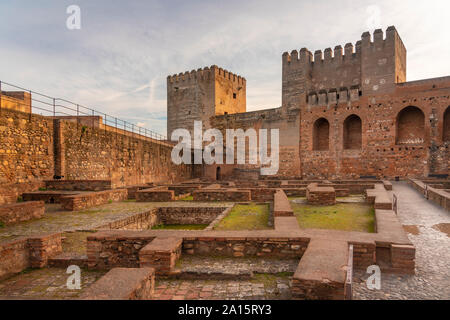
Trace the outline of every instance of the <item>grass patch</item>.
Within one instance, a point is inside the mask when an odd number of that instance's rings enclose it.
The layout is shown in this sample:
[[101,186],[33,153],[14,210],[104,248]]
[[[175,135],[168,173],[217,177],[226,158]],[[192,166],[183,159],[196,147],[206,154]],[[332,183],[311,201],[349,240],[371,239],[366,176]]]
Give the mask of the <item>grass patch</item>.
[[254,230],[269,229],[268,224],[270,209],[268,204],[254,204],[242,205],[236,204],[230,212],[214,229],[217,230]]
[[157,225],[152,227],[152,229],[157,230],[165,229],[168,230],[202,230],[204,229],[209,225],[205,224],[165,224],[167,225],[160,224],[162,225]]
[[188,195],[190,196],[187,196],[183,198],[182,198],[179,200],[186,201],[193,201],[193,195]]
[[124,202],[128,203],[131,202],[136,202],[136,199],[128,199],[123,201]]
[[342,203],[330,206],[316,206],[291,203],[293,209],[298,221],[300,228],[332,229],[337,230],[366,232],[373,233],[374,231],[375,211],[373,207],[367,204],[353,203]]

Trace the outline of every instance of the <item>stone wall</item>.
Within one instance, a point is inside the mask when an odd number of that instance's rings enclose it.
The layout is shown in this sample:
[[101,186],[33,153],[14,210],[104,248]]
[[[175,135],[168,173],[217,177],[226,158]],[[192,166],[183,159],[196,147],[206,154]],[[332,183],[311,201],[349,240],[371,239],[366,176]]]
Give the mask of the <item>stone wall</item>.
[[162,207],[158,209],[158,213],[159,221],[164,224],[209,224],[217,218],[226,208],[220,207]]
[[[35,183],[39,183],[43,179],[48,179],[53,177],[53,168],[54,164],[53,153],[53,122],[52,120],[42,116],[2,108],[0,118],[0,201],[7,202],[12,202],[4,199],[9,195],[15,197],[14,202],[17,200],[17,193],[21,191],[32,191],[37,189]],[[17,187],[16,192],[10,191],[11,187]],[[29,183],[33,184],[28,186]]]
[[[57,174],[68,180],[109,180],[112,187],[119,187],[127,185],[134,185],[150,182],[171,182],[189,179],[192,174],[192,165],[174,165],[171,160],[171,153],[172,145],[105,126],[92,127],[78,123],[69,119],[58,119],[54,121],[52,118],[8,109],[1,109],[0,120],[0,204],[16,202],[21,193],[34,191],[45,186],[42,181],[51,179]],[[65,187],[71,188],[70,181]]]
[[63,134],[65,170],[65,178],[71,180],[111,180],[113,187],[142,184],[149,182],[174,182],[191,178],[191,165],[175,165],[171,160],[172,145],[136,135],[115,133],[114,131],[78,125],[71,122],[64,122]]
[[136,201],[141,202],[167,202],[172,201],[176,199],[175,195],[175,191],[171,190],[163,190],[156,188],[154,189],[146,189],[140,190],[135,193]]
[[101,191],[111,189],[112,185],[111,180],[46,180],[45,183],[46,188],[50,190],[55,190],[76,191]]
[[194,201],[251,201],[251,195],[250,191],[246,190],[240,190],[226,189],[220,190],[218,189],[214,190],[210,189],[208,190],[202,189],[204,190],[193,191],[193,197]]
[[96,282],[83,292],[80,298],[83,300],[150,300],[154,294],[155,280],[155,270],[152,268],[116,268],[111,270]]
[[45,212],[45,207],[43,201],[32,201],[28,202],[22,202],[0,206],[0,222],[4,225],[9,225],[34,219],[38,219],[42,218]]
[[[182,254],[206,255],[236,257],[270,257],[283,259],[300,258],[306,250],[309,242],[309,238],[271,238],[260,237],[256,238],[222,237],[184,237]],[[128,237],[126,233],[120,234],[116,234],[107,236],[100,234],[88,236],[87,243],[88,264],[90,268],[101,269],[109,269],[115,267],[139,267],[139,250],[155,238],[155,236],[135,235]]]
[[30,267],[33,268],[41,268],[47,265],[48,259],[62,252],[61,234],[54,234],[34,236],[26,238],[21,238],[6,242],[0,244],[0,279],[3,279],[20,272]]
[[127,189],[113,189],[115,190],[110,190],[95,192],[66,196],[60,198],[61,206],[63,210],[74,211],[85,209],[107,203],[110,201],[114,202],[117,201],[124,201],[128,199]]
[[97,227],[99,229],[109,229],[132,230],[140,230],[151,229],[155,225],[159,224],[158,209],[159,208],[155,208],[148,211],[136,214],[131,216],[116,220],[110,223]]

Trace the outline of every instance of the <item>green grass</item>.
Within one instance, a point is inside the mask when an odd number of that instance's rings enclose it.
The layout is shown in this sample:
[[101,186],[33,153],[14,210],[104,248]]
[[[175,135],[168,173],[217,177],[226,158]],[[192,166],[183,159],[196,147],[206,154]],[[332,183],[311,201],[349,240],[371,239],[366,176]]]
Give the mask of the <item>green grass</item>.
[[193,197],[194,196],[190,195],[188,196],[187,196],[183,198],[182,198],[179,200],[186,201],[193,201]]
[[297,218],[300,228],[333,229],[338,230],[367,232],[374,233],[374,209],[371,205],[356,203],[345,203],[328,206],[317,206],[297,204],[291,202],[292,207]]
[[241,205],[237,204],[239,205],[235,205],[228,215],[213,229],[218,230],[254,230],[269,229],[268,224],[270,210],[269,205],[259,205],[253,204],[245,205]]
[[204,229],[209,225],[205,224],[170,224],[164,225],[160,224],[162,225],[157,225],[152,227],[152,229],[157,229],[176,230],[202,230]]

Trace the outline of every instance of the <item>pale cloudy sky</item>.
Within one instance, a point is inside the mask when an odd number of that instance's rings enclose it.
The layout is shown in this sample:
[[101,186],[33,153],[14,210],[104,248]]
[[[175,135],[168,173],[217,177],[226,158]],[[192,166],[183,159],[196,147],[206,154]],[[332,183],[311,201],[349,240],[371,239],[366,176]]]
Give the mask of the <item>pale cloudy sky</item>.
[[[360,40],[362,32],[395,25],[408,51],[408,81],[450,75],[450,1],[417,0],[399,1],[390,0],[382,1],[326,1],[320,0],[310,1],[214,0],[192,1],[188,0],[142,1],[104,0],[14,1],[0,0],[0,80],[54,96],[65,98],[145,126],[161,133],[166,132],[166,75],[215,64],[247,78],[247,110],[253,110],[277,107],[281,105],[281,56],[283,52],[306,47],[312,51]],[[74,3],[81,8],[81,30],[67,30],[66,25],[66,8]]]

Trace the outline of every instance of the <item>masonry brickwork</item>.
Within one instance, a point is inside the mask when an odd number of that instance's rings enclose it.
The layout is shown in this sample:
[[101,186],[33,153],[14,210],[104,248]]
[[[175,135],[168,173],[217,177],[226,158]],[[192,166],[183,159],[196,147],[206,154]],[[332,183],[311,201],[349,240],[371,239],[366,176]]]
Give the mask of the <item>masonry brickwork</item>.
[[[55,189],[57,184],[69,190],[86,185],[85,190],[100,190],[152,182],[172,182],[190,179],[192,174],[192,165],[174,165],[171,160],[172,145],[162,141],[158,141],[134,134],[111,130],[104,127],[88,126],[69,119],[55,121],[50,117],[10,109],[2,108],[0,116],[0,204],[15,203],[22,193],[36,191],[41,188]],[[53,181],[43,182],[56,176],[62,176],[65,182]]]
[[[189,119],[183,117],[186,121],[209,120],[204,126],[217,128],[223,131],[227,129],[280,129],[280,162],[278,176],[296,176],[309,179],[352,179],[368,176],[380,178],[413,177],[448,174],[450,166],[450,77],[446,77],[406,82],[406,49],[395,27],[390,27],[384,32],[380,28],[372,34],[365,32],[356,44],[348,43],[344,46],[311,52],[305,48],[282,54],[282,106],[274,109],[248,112],[237,111],[231,104],[228,113],[209,113],[210,117],[196,116],[195,112],[201,112],[198,104],[189,104],[169,98],[169,117],[173,117],[171,110],[184,110],[192,115]],[[260,164],[244,165],[208,165],[204,170],[205,176],[212,179],[239,178],[245,170],[258,174]],[[169,135],[173,128],[173,121],[168,119]],[[213,110],[215,106],[211,104],[205,108]],[[178,127],[183,127],[185,123],[177,122]],[[172,93],[172,83],[167,92]]]

